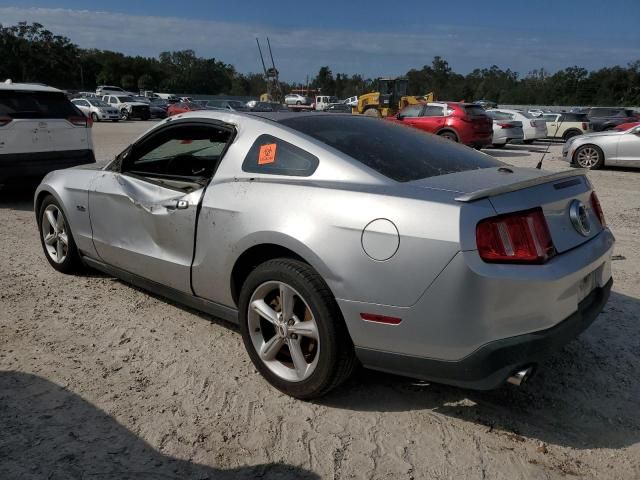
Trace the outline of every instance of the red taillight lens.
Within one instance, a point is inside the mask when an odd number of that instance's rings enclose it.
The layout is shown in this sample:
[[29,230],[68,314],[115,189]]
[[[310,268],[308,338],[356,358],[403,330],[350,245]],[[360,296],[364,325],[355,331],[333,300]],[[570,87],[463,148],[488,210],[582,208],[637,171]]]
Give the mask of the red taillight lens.
[[582,124],[582,129],[584,130],[588,130],[588,123],[584,122]]
[[6,117],[0,117],[0,127],[3,127],[10,123],[12,120],[12,118]]
[[603,228],[606,227],[606,222],[602,208],[598,197],[594,191],[593,191],[590,198],[591,205],[594,212],[598,218]]
[[544,263],[555,254],[555,250],[542,209],[535,209],[503,215],[486,219],[479,222],[476,228],[476,240],[480,256],[485,262],[496,263],[530,263],[539,264]]
[[515,128],[514,127],[514,125],[510,123],[498,123],[499,126],[503,129]]
[[76,126],[81,126],[89,128],[91,128],[92,124],[92,120],[90,118],[83,116],[71,116],[66,119],[70,122],[70,123]]

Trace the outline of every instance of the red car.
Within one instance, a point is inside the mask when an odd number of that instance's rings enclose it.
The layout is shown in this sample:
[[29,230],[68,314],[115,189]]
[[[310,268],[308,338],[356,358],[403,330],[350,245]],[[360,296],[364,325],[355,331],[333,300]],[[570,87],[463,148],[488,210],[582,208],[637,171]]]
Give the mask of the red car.
[[493,129],[493,121],[479,105],[456,102],[433,102],[411,105],[407,106],[395,116],[388,117],[384,120],[407,125],[426,131],[469,146],[479,148],[492,143]]
[[640,125],[640,121],[638,122],[630,122],[618,125],[619,126],[614,127],[614,130],[623,131],[625,131],[636,126]]
[[178,103],[170,104],[167,110],[167,116],[171,116],[191,111],[202,110],[205,108],[197,103],[189,102],[191,103],[183,102]]

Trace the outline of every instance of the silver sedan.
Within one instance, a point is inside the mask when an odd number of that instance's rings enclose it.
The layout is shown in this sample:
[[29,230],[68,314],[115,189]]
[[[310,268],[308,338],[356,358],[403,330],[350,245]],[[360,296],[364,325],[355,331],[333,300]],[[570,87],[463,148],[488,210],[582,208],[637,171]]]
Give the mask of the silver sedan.
[[320,397],[347,379],[356,365],[469,388],[486,389],[525,381],[543,357],[578,335],[595,319],[607,300],[611,285],[611,254],[614,242],[589,179],[579,170],[557,173],[507,166],[485,154],[423,132],[361,116],[289,113],[246,114],[228,111],[199,111],[173,116],[149,130],[104,168],[91,166],[53,172],[45,178],[35,193],[35,209],[44,254],[52,267],[67,274],[88,266],[238,325],[248,354],[258,371],[276,388],[299,399]]
[[607,165],[613,165],[633,167],[640,167],[640,124],[624,130],[612,130],[595,132],[570,138],[563,147],[563,159],[578,167],[593,169],[597,169]]

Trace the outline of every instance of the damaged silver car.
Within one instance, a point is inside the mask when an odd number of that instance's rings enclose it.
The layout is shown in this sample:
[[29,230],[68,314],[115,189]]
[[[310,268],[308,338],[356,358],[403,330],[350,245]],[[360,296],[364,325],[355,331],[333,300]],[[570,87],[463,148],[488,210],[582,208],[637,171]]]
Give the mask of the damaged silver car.
[[323,114],[200,111],[173,116],[149,130],[105,167],[87,166],[50,173],[35,193],[35,210],[45,257],[56,270],[69,274],[87,265],[171,299],[239,325],[245,347],[256,368],[275,388],[302,400],[321,396],[346,380],[359,362],[369,368],[470,388],[491,389],[508,382],[521,384],[545,356],[587,329],[606,303],[611,286],[611,255],[614,243],[595,193],[583,170],[555,173],[504,165],[488,155],[416,130],[366,117]]

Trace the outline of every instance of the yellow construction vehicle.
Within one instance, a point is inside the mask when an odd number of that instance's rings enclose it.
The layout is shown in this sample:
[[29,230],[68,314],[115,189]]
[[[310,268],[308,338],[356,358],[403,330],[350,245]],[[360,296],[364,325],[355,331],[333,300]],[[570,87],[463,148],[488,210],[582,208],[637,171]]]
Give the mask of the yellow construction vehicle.
[[368,116],[381,117],[385,117],[396,114],[400,110],[408,105],[423,102],[429,102],[434,100],[434,94],[431,92],[423,96],[407,96],[408,80],[405,78],[380,78],[377,80],[379,87],[379,91],[366,94],[359,96],[357,105],[353,107],[352,114],[363,114]]

